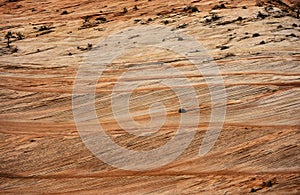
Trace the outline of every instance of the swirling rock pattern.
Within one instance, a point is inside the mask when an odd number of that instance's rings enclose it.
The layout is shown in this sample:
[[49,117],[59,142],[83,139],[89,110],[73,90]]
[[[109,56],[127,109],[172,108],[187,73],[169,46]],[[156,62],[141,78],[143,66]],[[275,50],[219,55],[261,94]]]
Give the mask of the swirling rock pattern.
[[[197,194],[202,193],[225,194],[242,194],[250,192],[260,192],[284,194],[298,194],[300,189],[300,153],[299,145],[300,113],[300,54],[299,39],[300,22],[290,1],[273,1],[237,0],[220,2],[215,0],[199,1],[159,1],[155,0],[85,1],[74,0],[59,1],[55,0],[35,1],[11,1],[1,0],[0,5],[1,20],[0,81],[0,192],[4,194],[37,193],[127,194]],[[141,123],[145,123],[150,120],[147,109],[158,100],[163,101],[167,109],[167,121],[159,131],[150,137],[138,137],[125,133],[116,122],[112,114],[110,103],[110,94],[120,75],[130,68],[137,71],[143,71],[160,67],[162,63],[175,67],[185,74],[195,88],[198,96],[201,118],[196,137],[187,150],[174,162],[155,170],[140,172],[123,171],[112,167],[100,161],[83,144],[76,129],[72,113],[72,93],[76,72],[91,48],[95,49],[96,44],[112,33],[118,32],[127,27],[150,24],[165,25],[190,35],[200,41],[218,66],[224,79],[227,93],[227,114],[223,130],[213,149],[204,158],[196,156],[210,119],[211,104],[208,89],[203,76],[197,74],[193,65],[184,58],[174,53],[153,48],[149,49],[138,48],[115,60],[104,72],[97,85],[96,108],[102,126],[114,141],[120,145],[133,150],[147,150],[161,146],[172,138],[180,116],[177,96],[168,88],[160,84],[161,79],[171,76],[161,74],[132,78],[132,82],[142,80],[147,82],[135,90],[131,97],[130,110],[135,120]],[[6,46],[5,34],[9,31],[20,32],[25,36],[23,40],[12,38],[11,46],[17,46],[19,51],[11,53]],[[123,43],[111,43],[106,45],[111,49]],[[222,3],[226,5],[211,10],[214,6]]]

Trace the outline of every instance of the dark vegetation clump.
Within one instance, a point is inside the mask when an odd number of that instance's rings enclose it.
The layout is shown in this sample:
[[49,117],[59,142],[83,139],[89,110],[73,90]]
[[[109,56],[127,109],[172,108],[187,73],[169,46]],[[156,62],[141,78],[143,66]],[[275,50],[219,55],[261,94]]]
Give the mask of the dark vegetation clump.
[[256,0],[256,6],[261,7],[265,4],[261,1],[259,0],[258,0]]
[[106,21],[108,20],[104,17],[99,17],[94,20],[96,20],[101,22],[102,23],[108,22]]
[[262,184],[263,189],[265,187],[272,187],[273,185],[273,184],[272,180],[268,180],[270,181],[264,182]]
[[14,38],[16,39],[14,40],[18,40],[16,36],[13,34],[16,34],[10,31],[8,31],[5,35],[5,39],[7,40],[6,45],[7,43],[6,47],[4,47],[0,48],[0,56],[8,54],[12,54],[18,52],[18,50],[19,50],[17,46],[12,46],[11,43],[11,39]]
[[183,41],[184,39],[182,37],[178,37],[178,41]]
[[251,188],[250,193],[256,192],[265,188],[271,188],[276,182],[276,178],[272,179],[274,180],[270,180],[266,182],[265,181],[263,182],[262,183],[258,188]]
[[242,21],[243,19],[240,15],[237,19],[237,21]]
[[237,56],[233,53],[228,53],[223,57],[225,58]]
[[209,23],[219,20],[221,17],[222,19],[222,17],[215,14],[214,14],[210,17],[208,17],[205,19],[205,23]]
[[229,49],[229,46],[222,45],[224,46],[220,46],[220,50],[224,50]]
[[7,32],[7,34],[5,35],[5,39],[7,39],[7,48],[10,48],[10,41],[13,36],[13,33],[11,31]]
[[9,31],[5,34],[5,38],[7,41],[7,48],[10,48],[11,39],[14,39],[14,41],[19,40],[21,40],[25,38],[25,36],[20,32],[15,33],[10,31]]
[[199,12],[198,8],[196,6],[192,6],[190,5],[186,7],[182,10],[189,13],[198,12]]
[[17,46],[11,48],[11,52],[14,53],[18,52],[18,50],[19,50]]
[[41,28],[38,29],[38,31],[43,31],[50,30],[53,28],[48,26],[43,25],[39,27]]
[[61,15],[65,15],[69,14],[69,12],[65,10],[65,11],[62,12]]
[[180,25],[176,28],[179,29],[183,29],[187,27],[188,25],[189,24],[185,23]]
[[49,26],[43,25],[39,27],[34,27],[32,28],[36,29],[38,34],[36,34],[36,37],[43,35],[48,34],[52,32],[54,32],[54,30],[51,30],[56,27]]
[[216,21],[220,19],[221,18],[223,17],[217,15],[213,15],[212,17],[212,21]]
[[169,21],[168,20],[164,20],[163,22],[165,25],[169,24]]
[[300,1],[296,1],[293,7],[294,7],[294,11],[296,12],[296,16],[299,20],[300,14]]
[[22,40],[26,37],[20,32],[17,32],[16,34],[17,38],[16,36],[17,40]]
[[268,6],[263,9],[268,12],[269,12],[273,10],[273,7],[272,6]]
[[90,43],[88,43],[87,47],[82,47],[78,46],[77,49],[83,51],[91,50],[93,47],[94,46]]
[[291,35],[286,35],[286,37],[298,37],[293,33],[289,34]]
[[262,45],[265,44],[265,41],[262,41],[258,44]]
[[256,192],[257,190],[253,188],[251,188],[250,193]]
[[143,20],[139,19],[135,19],[134,22],[135,24],[141,22]]
[[225,4],[220,4],[222,5],[215,5],[212,9],[212,10],[221,9],[225,9],[226,8]]
[[184,108],[180,108],[179,110],[178,108],[178,113],[186,113],[187,112]]
[[253,38],[258,37],[261,35],[258,33],[254,33],[252,36]]
[[264,19],[268,16],[264,14],[259,11],[258,16],[257,14],[257,18],[258,18]]
[[222,9],[226,8],[225,4],[221,4],[220,7]]
[[94,21],[94,22],[89,21],[89,18],[85,18],[85,19],[82,24],[81,27],[78,28],[78,30],[80,30],[90,28],[95,27],[99,25],[99,22],[98,21]]
[[139,9],[136,4],[133,9],[135,11],[139,10]]

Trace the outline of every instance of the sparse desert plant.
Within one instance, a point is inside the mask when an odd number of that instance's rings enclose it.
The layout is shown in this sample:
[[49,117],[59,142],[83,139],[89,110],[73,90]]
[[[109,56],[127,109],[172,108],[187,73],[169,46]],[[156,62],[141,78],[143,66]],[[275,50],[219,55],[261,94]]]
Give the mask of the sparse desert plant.
[[24,39],[24,35],[20,32],[18,32],[16,33],[17,37],[18,40],[23,40]]
[[11,52],[14,53],[18,52],[18,50],[19,50],[17,46],[13,47],[11,50]]
[[7,32],[6,36],[5,34],[5,39],[7,39],[7,47],[10,48],[10,40],[13,36],[13,34],[10,30],[9,32]]
[[136,4],[133,9],[135,11],[139,10],[139,9]]

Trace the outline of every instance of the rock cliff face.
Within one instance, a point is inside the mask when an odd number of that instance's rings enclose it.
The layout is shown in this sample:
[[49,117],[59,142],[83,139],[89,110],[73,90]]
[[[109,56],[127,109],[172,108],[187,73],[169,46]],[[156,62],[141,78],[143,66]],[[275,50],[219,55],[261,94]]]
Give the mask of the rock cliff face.
[[[181,1],[135,0],[68,1],[46,0],[41,1],[23,0],[0,0],[0,19],[0,141],[0,192],[6,194],[34,193],[131,194],[197,194],[201,193],[216,194],[242,194],[252,192],[287,194],[298,194],[300,189],[300,149],[299,145],[300,113],[300,25],[297,13],[299,1],[277,0],[271,1],[239,0],[222,1],[210,0]],[[226,102],[227,110],[223,128],[219,137],[212,149],[202,157],[197,156],[212,115],[213,102],[211,96],[206,79],[186,57],[166,49],[150,47],[138,47],[127,51],[107,66],[96,84],[95,109],[101,125],[110,138],[121,146],[135,151],[148,150],[160,147],[172,139],[180,123],[180,117],[191,112],[200,114],[199,123],[195,137],[187,149],[174,161],[157,169],[139,172],[121,170],[113,167],[95,157],[82,141],[76,127],[72,107],[72,95],[77,72],[80,67],[88,66],[86,59],[96,53],[101,54],[102,50],[114,52],[124,44],[137,44],[140,36],[150,36],[148,31],[132,35],[127,41],[108,41],[104,46],[100,44],[106,37],[120,32],[120,40],[124,40],[125,29],[149,26],[163,26],[171,29],[170,33],[182,33],[192,37],[202,44],[208,57],[201,67],[213,62],[219,69],[224,82],[227,97]],[[156,102],[161,101],[165,106],[165,114],[156,111],[153,116],[158,118],[165,116],[166,120],[162,127],[151,136],[135,136],[124,131],[117,122],[111,106],[111,95],[122,74],[128,71],[138,72],[121,82],[128,83],[138,83],[138,87],[132,91],[129,104],[130,113],[136,122],[145,124],[152,120],[147,110]],[[181,107],[179,99],[174,90],[163,84],[162,80],[172,78],[184,92],[186,86],[180,83],[181,76],[171,72],[163,73],[171,67],[176,68],[188,80],[195,91],[199,106],[195,108]],[[183,134],[191,131],[189,124],[195,122],[191,119],[183,122],[186,127]],[[175,37],[172,41],[185,42],[184,37]],[[127,116],[123,115],[120,108],[120,120],[127,121]],[[83,101],[75,105],[80,107],[91,102]],[[162,44],[170,40],[161,37]],[[98,71],[96,64],[91,70]],[[12,32],[8,39],[7,32]],[[149,126],[148,131],[155,127]]]

